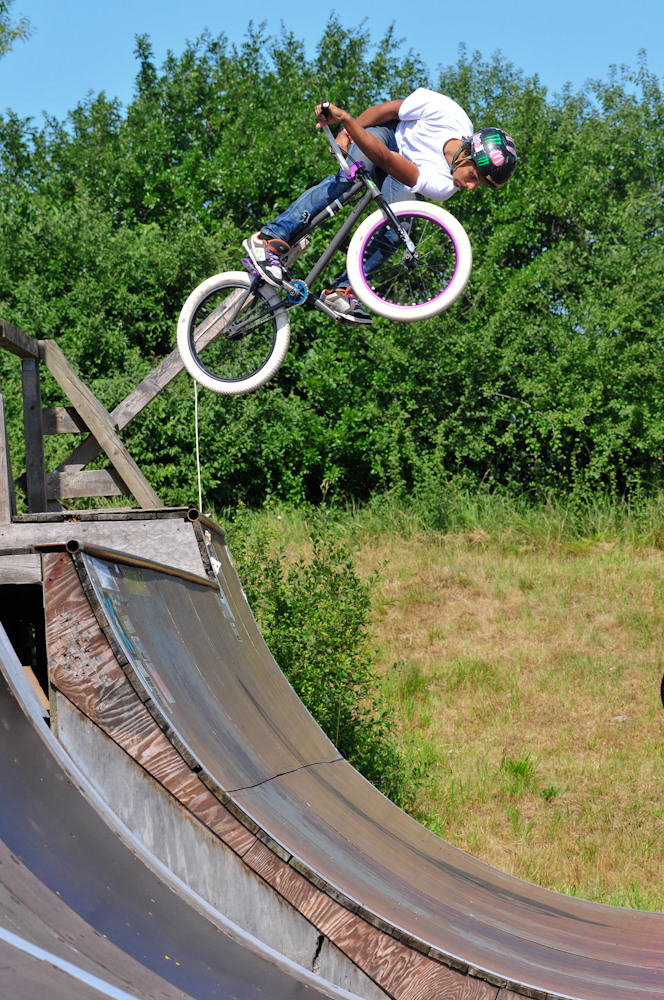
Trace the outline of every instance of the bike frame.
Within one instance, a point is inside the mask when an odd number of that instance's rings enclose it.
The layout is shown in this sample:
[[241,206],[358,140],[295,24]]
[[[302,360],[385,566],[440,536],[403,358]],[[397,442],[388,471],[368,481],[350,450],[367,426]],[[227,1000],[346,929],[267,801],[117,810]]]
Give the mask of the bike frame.
[[[335,215],[364,189],[365,193],[331,240],[304,280],[307,291],[306,299],[299,303],[283,301],[276,305],[269,306],[243,323],[236,324],[230,339],[236,339],[247,334],[267,316],[279,308],[294,308],[305,301],[337,322],[338,316],[311,291],[311,285],[315,282],[373,200],[388,220],[404,246],[408,258],[417,261],[417,251],[408,234],[397,219],[361,160],[350,165],[327,125],[323,129],[333,154],[347,179],[357,178],[351,188],[342,196],[320,212],[297,233],[297,242],[303,240],[323,223]],[[229,327],[241,312],[263,279],[257,277],[241,299],[228,322]],[[287,292],[295,287],[285,279],[282,285]]]

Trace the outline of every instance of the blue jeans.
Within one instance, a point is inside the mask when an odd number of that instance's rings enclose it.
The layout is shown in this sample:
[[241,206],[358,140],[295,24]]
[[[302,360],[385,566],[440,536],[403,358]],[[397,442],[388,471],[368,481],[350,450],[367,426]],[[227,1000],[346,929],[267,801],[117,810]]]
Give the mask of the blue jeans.
[[[354,182],[346,179],[342,170],[336,174],[330,175],[313,187],[304,192],[294,203],[274,220],[261,228],[261,233],[272,238],[276,237],[290,243],[300,230],[316,215],[348,191]],[[353,142],[348,152],[355,162],[361,158],[388,204],[405,200],[420,200],[420,196],[407,191],[403,184],[374,165]],[[399,237],[388,228],[383,234],[374,238],[368,248],[364,269],[367,276],[371,275],[389,259],[399,245]],[[384,125],[368,127],[367,131],[373,135],[390,150],[398,152],[395,135],[396,121]],[[345,269],[333,282],[333,287],[342,287],[349,284]]]

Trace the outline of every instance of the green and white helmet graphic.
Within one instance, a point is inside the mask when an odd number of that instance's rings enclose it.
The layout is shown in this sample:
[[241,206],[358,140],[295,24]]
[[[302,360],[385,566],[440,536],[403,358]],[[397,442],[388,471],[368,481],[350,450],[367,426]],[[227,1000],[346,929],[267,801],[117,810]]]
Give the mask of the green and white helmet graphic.
[[476,165],[482,177],[494,188],[499,188],[509,180],[514,172],[517,162],[517,154],[514,139],[499,128],[482,128],[472,136],[470,143],[471,147],[469,155]]

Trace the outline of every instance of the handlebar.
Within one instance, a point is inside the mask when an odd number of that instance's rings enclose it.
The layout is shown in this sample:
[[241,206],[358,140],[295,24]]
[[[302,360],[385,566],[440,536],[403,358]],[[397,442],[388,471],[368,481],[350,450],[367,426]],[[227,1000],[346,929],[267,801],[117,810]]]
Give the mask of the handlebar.
[[[330,129],[329,125],[324,125],[323,130],[329,143],[332,152],[345,174],[348,170],[348,163],[342,152],[341,148],[336,141]],[[321,101],[321,111],[327,119],[330,104],[327,100]]]

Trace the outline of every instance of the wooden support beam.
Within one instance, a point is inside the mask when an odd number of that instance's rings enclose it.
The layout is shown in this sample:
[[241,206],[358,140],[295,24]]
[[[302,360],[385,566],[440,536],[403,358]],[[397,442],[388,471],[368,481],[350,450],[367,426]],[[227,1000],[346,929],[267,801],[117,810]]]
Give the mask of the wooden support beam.
[[43,408],[42,413],[42,426],[44,435],[50,435],[62,433],[89,433],[89,429],[73,407],[68,407],[56,406],[58,407]]
[[[122,479],[142,508],[154,508],[162,506],[161,501],[116,433],[113,420],[99,401],[78,376],[55,340],[39,341],[40,352],[49,370],[113,464]],[[39,412],[41,430],[41,408]]]
[[22,330],[5,321],[0,319],[0,348],[3,348],[17,355],[22,358],[33,358],[40,359],[38,342],[27,334]]
[[88,497],[128,495],[130,491],[115,470],[89,470],[80,472],[58,473],[50,473],[46,475],[46,493],[49,500],[79,497]]
[[0,390],[0,523],[5,524],[11,523],[12,516],[16,516],[16,502],[6,424],[3,395]]
[[41,415],[41,401],[39,367],[39,361],[31,356],[21,359],[24,427],[26,463],[26,488],[28,503],[28,514],[47,511],[43,438]]
[[[121,430],[151,402],[151,401],[185,369],[179,352],[176,348],[112,411],[110,415],[118,430]],[[195,331],[195,339],[200,351],[211,344],[221,333],[241,291],[231,294]],[[88,437],[56,468],[55,472],[80,471],[102,451],[94,437]]]

